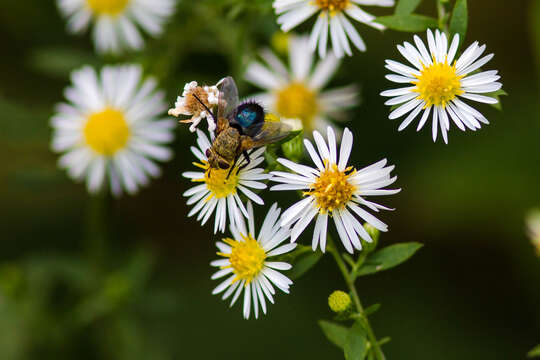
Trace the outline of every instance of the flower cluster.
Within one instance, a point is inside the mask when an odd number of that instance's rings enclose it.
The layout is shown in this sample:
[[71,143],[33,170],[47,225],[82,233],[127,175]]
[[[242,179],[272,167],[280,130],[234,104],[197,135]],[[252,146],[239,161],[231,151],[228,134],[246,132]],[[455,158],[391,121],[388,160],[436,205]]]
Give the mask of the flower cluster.
[[[216,89],[218,100],[205,102],[207,118],[214,121],[214,114],[218,114],[217,127],[208,136],[201,130],[197,129],[196,146],[192,146],[191,150],[196,159],[195,166],[200,170],[184,172],[183,176],[197,184],[185,192],[188,205],[194,206],[187,216],[196,216],[203,225],[214,215],[214,232],[225,232],[228,223],[232,237],[223,239],[216,244],[219,250],[218,255],[226,258],[211,263],[221,268],[212,278],[229,277],[214,290],[215,294],[223,292],[223,300],[232,296],[231,306],[244,290],[244,317],[248,318],[252,307],[256,318],[260,307],[266,314],[266,300],[273,302],[274,286],[287,293],[292,281],[278,272],[288,270],[291,266],[285,262],[267,261],[269,257],[288,253],[296,247],[295,243],[311,222],[315,223],[312,238],[312,249],[326,251],[328,217],[334,220],[338,236],[348,252],[362,249],[361,239],[369,243],[373,239],[363,226],[362,221],[381,231],[387,231],[387,226],[368,211],[391,210],[369,200],[370,196],[391,195],[400,191],[384,189],[397,179],[389,175],[394,167],[386,165],[386,159],[358,170],[348,163],[353,144],[353,133],[345,127],[340,148],[335,132],[331,126],[326,127],[326,140],[317,129],[312,132],[315,147],[309,139],[304,139],[304,145],[315,167],[298,164],[285,158],[278,158],[277,162],[290,171],[272,171],[268,174],[261,165],[264,160],[265,146],[239,153],[233,150],[234,160],[222,168],[214,166],[209,157],[219,153],[225,161],[231,143],[236,144],[235,136],[248,141],[264,136],[267,127],[277,128],[280,119],[268,114],[257,128],[242,125],[246,121],[257,117],[250,111],[253,101],[241,103],[227,113],[223,108],[229,103],[236,104],[237,91],[230,77],[220,81],[216,86],[198,89]],[[285,191],[302,191],[303,199],[293,205],[282,214],[276,203],[270,208],[257,238],[252,203],[264,205],[263,198],[256,192],[266,190],[268,181],[276,183],[270,190]],[[196,101],[201,104],[210,97],[210,93],[197,95]],[[195,89],[195,83],[188,83],[185,89]],[[186,91],[181,101],[185,103],[190,91]],[[289,244],[276,247],[288,238]],[[178,110],[178,105],[171,112]]]
[[[231,235],[216,242],[220,259],[210,263],[218,269],[211,279],[225,278],[213,291],[234,304],[243,292],[243,314],[245,318],[267,312],[267,302],[274,303],[276,288],[288,294],[293,281],[281,273],[293,268],[286,259],[294,258],[294,251],[302,234],[309,231],[312,251],[327,251],[330,233],[335,232],[348,254],[364,250],[367,254],[375,248],[379,231],[386,232],[389,227],[374,214],[390,209],[371,198],[396,194],[401,189],[388,188],[398,179],[390,173],[395,169],[384,159],[364,167],[352,166],[353,134],[348,128],[340,129],[329,120],[345,120],[346,110],[359,104],[359,92],[356,84],[326,90],[344,55],[352,56],[354,47],[365,52],[366,46],[351,19],[379,30],[385,29],[374,16],[364,11],[361,6],[392,7],[395,0],[274,0],[273,5],[281,31],[287,32],[317,14],[317,18],[309,35],[280,35],[288,56],[287,65],[282,55],[264,47],[257,60],[248,61],[243,78],[263,91],[240,103],[234,80],[228,76],[214,85],[200,85],[195,81],[187,83],[168,114],[179,118],[195,136],[193,171],[186,171],[181,174],[195,184],[183,193],[190,208],[189,215],[204,225],[213,217],[214,234],[229,231]],[[70,85],[65,90],[66,101],[59,104],[51,122],[53,129],[52,150],[62,154],[57,162],[76,180],[85,180],[90,194],[108,189],[114,195],[133,194],[161,173],[157,162],[170,160],[172,152],[166,145],[174,139],[174,121],[163,116],[167,107],[154,79],[144,78],[141,65],[114,65],[97,71],[87,65],[72,72]],[[440,135],[446,144],[451,123],[463,130],[478,130],[489,120],[467,102],[496,104],[502,85],[497,70],[483,70],[494,54],[483,55],[487,47],[475,42],[459,54],[460,36],[427,29],[427,46],[418,35],[396,47],[409,65],[386,59],[387,79],[404,87],[383,91],[379,95],[390,98],[384,104],[393,106],[389,119],[405,118],[397,129],[402,131],[420,116],[417,132],[431,119],[433,142]],[[73,32],[81,32],[92,26],[96,52],[118,54],[124,50],[139,50],[145,44],[140,30],[153,36],[159,35],[175,8],[175,0],[57,0],[60,11],[67,19],[67,28]],[[271,206],[257,232],[253,204],[264,205],[264,190],[300,195],[283,213],[276,203]],[[350,296],[342,291],[330,295],[329,304],[334,312],[343,313],[352,308]],[[528,218],[529,231],[534,244],[539,248],[539,215]],[[207,132],[197,128],[203,119],[208,123]],[[285,157],[275,156],[280,148],[280,144]],[[312,165],[300,164],[305,157]],[[330,41],[332,52],[326,53]],[[332,245],[334,256],[339,251]]]

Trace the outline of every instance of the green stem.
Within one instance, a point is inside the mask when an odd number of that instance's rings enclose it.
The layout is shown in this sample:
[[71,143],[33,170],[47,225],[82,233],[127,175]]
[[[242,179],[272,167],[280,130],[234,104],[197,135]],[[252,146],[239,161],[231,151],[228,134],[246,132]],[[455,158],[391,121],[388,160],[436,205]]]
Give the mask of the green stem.
[[106,191],[102,191],[97,194],[88,196],[87,216],[86,221],[86,241],[84,250],[90,262],[99,269],[106,255],[106,250],[108,238],[108,210],[109,200],[110,200]]
[[351,294],[357,310],[362,317],[369,341],[372,347],[372,352],[376,360],[385,360],[385,357],[377,340],[367,317],[365,316],[363,307],[360,300],[358,293],[355,286],[355,282],[356,276],[348,271],[347,267],[343,258],[336,246],[332,238],[328,236],[329,251],[331,252],[342,274]]

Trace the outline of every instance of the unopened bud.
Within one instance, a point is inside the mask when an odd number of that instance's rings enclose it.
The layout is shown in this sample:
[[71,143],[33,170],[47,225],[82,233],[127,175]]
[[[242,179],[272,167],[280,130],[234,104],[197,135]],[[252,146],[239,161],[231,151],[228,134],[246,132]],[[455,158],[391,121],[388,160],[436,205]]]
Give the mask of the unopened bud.
[[272,36],[271,40],[271,44],[275,51],[279,53],[280,54],[284,55],[288,54],[289,39],[290,35],[280,31],[276,31]]
[[344,312],[350,309],[352,304],[349,294],[339,290],[335,290],[329,297],[328,300],[328,304],[330,308],[333,312],[340,313]]
[[365,222],[364,227],[364,228],[373,240],[370,242],[366,241],[363,239],[361,240],[362,244],[363,250],[369,252],[374,251],[377,246],[379,238],[380,232],[380,231],[370,224]]

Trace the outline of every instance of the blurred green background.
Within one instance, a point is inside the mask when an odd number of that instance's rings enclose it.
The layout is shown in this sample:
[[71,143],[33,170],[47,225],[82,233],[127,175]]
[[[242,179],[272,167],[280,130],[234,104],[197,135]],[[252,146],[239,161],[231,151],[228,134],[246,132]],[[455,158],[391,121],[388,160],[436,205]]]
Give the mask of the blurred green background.
[[[179,174],[190,166],[191,158],[185,155],[194,139],[185,127],[178,126],[174,150],[178,156],[164,166],[164,175],[136,196],[114,200],[89,197],[83,185],[74,183],[56,167],[56,157],[49,149],[51,130],[48,124],[54,104],[63,100],[62,90],[69,82],[69,71],[86,63],[138,62],[159,79],[171,105],[187,80],[211,83],[228,74],[235,76],[243,95],[256,91],[240,79],[245,64],[259,48],[267,45],[276,28],[270,0],[182,0],[163,37],[147,41],[146,51],[117,58],[95,57],[89,36],[69,36],[53,1],[34,0],[0,1],[1,76],[0,89],[0,359],[250,359],[342,359],[342,353],[324,338],[315,321],[332,317],[325,302],[331,291],[345,287],[332,259],[326,258],[293,285],[291,295],[279,295],[266,318],[244,321],[238,303],[233,309],[210,293],[216,283],[210,280],[215,250],[212,229],[187,218],[188,209],[181,195],[191,184]],[[385,79],[384,58],[400,59],[395,45],[412,35],[388,31],[382,34],[359,24],[369,52],[345,59],[331,85],[360,84],[363,104],[350,113],[349,126],[355,134],[354,162],[362,167],[386,156],[395,166],[401,193],[383,200],[397,211],[381,215],[391,230],[380,239],[382,244],[418,240],[426,245],[413,259],[397,269],[361,279],[357,285],[364,304],[382,303],[382,308],[371,320],[378,337],[390,336],[393,340],[384,346],[388,359],[521,359],[540,339],[540,262],[525,234],[524,213],[531,207],[540,206],[540,92],[540,6],[538,1],[470,0],[469,5],[469,29],[466,43],[478,40],[496,55],[488,69],[498,69],[508,96],[502,99],[503,111],[479,105],[492,124],[475,133],[451,130],[449,145],[432,142],[430,130],[396,132],[398,124],[387,119],[387,109],[378,93],[393,85]],[[424,0],[419,12],[434,15],[434,3]],[[375,14],[387,14],[391,10],[370,8]],[[266,202],[271,203],[275,195],[267,193]],[[290,205],[284,197],[280,201],[282,207]],[[308,31],[312,21],[299,28]]]

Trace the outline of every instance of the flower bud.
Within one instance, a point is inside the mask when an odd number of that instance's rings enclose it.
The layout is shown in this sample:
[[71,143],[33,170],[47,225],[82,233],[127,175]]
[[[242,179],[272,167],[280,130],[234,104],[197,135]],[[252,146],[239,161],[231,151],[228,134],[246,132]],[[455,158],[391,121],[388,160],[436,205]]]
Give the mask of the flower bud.
[[330,308],[333,312],[340,313],[347,311],[351,308],[352,302],[350,296],[346,293],[340,290],[336,290],[329,296],[328,300],[328,304]]
[[364,227],[364,228],[370,236],[372,238],[372,242],[368,242],[363,239],[361,239],[362,246],[364,251],[370,252],[376,249],[378,243],[380,232],[380,231],[370,224],[365,222]]
[[272,35],[271,40],[271,44],[275,51],[282,55],[287,55],[288,53],[289,39],[290,35],[280,31],[277,31]]

